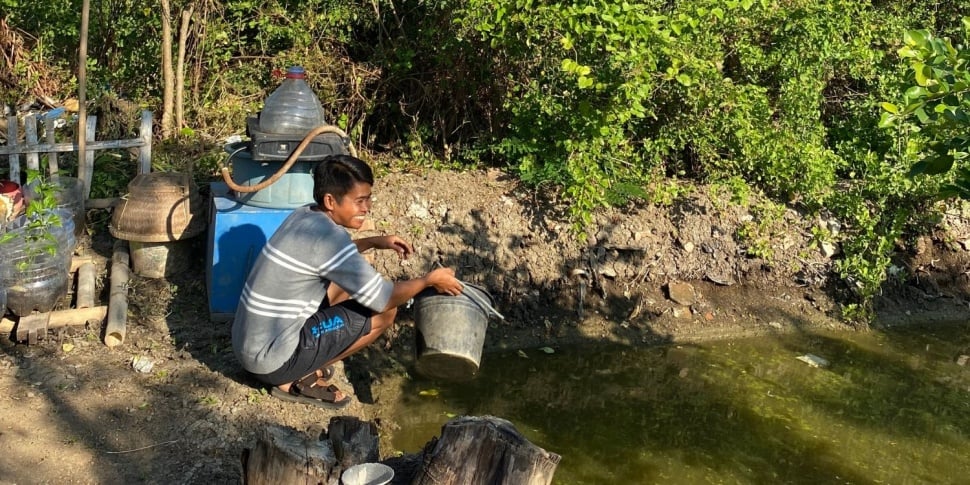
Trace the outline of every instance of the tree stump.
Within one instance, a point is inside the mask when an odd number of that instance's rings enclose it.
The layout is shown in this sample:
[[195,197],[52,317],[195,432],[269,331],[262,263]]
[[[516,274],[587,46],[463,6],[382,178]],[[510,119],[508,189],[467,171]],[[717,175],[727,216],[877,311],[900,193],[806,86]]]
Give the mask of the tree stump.
[[329,423],[328,438],[332,446],[339,465],[345,469],[357,464],[377,462],[379,458],[379,437],[376,426],[373,422],[364,422],[354,417],[344,416],[332,417]]
[[244,451],[242,458],[243,464],[243,483],[248,485],[307,484],[335,484],[339,482],[340,468],[330,442],[309,437],[291,428],[270,425],[263,430],[254,449]]
[[508,420],[490,416],[477,417],[458,417],[444,424],[440,438],[431,442],[425,447],[423,467],[413,481],[413,485],[460,485],[475,484],[546,485],[550,484],[561,457],[536,446],[523,437]]

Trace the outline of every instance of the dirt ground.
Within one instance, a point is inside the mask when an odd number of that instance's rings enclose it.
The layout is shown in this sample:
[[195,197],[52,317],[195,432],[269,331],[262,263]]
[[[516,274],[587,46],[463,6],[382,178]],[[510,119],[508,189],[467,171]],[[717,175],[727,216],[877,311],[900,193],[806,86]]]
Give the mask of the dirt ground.
[[[520,187],[499,171],[383,174],[378,178],[372,224],[358,235],[398,234],[413,242],[417,253],[407,262],[376,252],[373,264],[391,279],[419,276],[437,263],[456,268],[459,278],[488,288],[505,320],[493,320],[486,336],[485,351],[610,341],[638,345],[725,338],[816,326],[868,332],[872,329],[840,322],[838,300],[845,290],[834,280],[832,258],[812,241],[812,227],[826,222],[806,219],[791,209],[770,219],[701,189],[665,207],[651,206],[598,213],[590,236],[582,243],[572,236],[563,214],[568,202]],[[333,416],[348,415],[376,422],[382,437],[382,454],[394,452],[386,444],[394,433],[407,433],[393,419],[392,411],[414,369],[414,330],[410,312],[402,310],[398,326],[370,349],[347,360],[338,373],[338,385],[356,397],[352,406],[336,412],[278,401],[238,368],[231,351],[228,324],[210,322],[206,298],[204,237],[193,239],[195,257],[189,270],[166,279],[133,278],[130,283],[127,335],[123,346],[105,347],[102,327],[68,327],[50,332],[42,342],[28,346],[5,335],[0,341],[0,484],[49,483],[238,483],[241,479],[241,453],[254,444],[257,431],[276,423],[319,436]],[[968,312],[970,255],[963,244],[970,241],[970,227],[959,214],[951,214],[933,234],[899,246],[898,268],[905,268],[878,299],[878,326],[966,318]],[[101,304],[107,303],[108,264],[112,241],[105,228],[108,211],[94,210],[88,212],[90,237],[83,239],[80,253],[99,262]],[[135,369],[148,361],[152,366],[145,373]],[[752,243],[761,240],[757,258]]]

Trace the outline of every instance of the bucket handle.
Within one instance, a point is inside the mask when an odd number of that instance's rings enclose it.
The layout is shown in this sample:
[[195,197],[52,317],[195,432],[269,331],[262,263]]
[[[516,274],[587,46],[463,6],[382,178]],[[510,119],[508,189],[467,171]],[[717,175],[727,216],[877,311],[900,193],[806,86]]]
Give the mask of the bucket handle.
[[[468,296],[471,300],[484,310],[486,314],[491,313],[500,319],[505,321],[505,317],[487,302],[482,300],[472,292],[465,293],[464,290],[461,294]],[[464,286],[469,286],[477,289],[487,294],[488,292],[480,286],[476,285],[460,280],[457,281]],[[433,260],[431,267],[433,268],[438,267],[443,268],[444,266],[437,260]]]
[[[500,319],[505,321],[505,317],[487,302],[483,300],[473,292],[463,292],[461,293],[468,296],[471,300],[488,313],[490,312]],[[480,290],[481,291],[485,292],[485,290],[479,286],[471,284],[461,280],[458,281],[464,286],[469,286]]]

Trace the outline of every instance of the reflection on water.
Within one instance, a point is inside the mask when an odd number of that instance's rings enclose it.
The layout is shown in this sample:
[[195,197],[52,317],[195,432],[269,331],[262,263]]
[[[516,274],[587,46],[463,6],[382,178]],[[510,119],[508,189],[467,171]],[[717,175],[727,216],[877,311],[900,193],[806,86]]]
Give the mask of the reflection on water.
[[[430,438],[440,435],[441,426],[454,415],[492,415],[508,419],[534,444],[563,456],[555,476],[555,484],[692,483],[970,483],[970,367],[957,364],[959,355],[970,355],[970,324],[861,334],[840,334],[815,331],[752,339],[640,349],[575,347],[547,354],[538,349],[526,352],[527,358],[515,353],[485,355],[480,376],[470,383],[448,384],[416,380],[406,392],[396,418],[401,427],[394,437],[394,445],[404,452],[417,452]],[[813,368],[795,357],[810,353],[830,361],[828,368]]]

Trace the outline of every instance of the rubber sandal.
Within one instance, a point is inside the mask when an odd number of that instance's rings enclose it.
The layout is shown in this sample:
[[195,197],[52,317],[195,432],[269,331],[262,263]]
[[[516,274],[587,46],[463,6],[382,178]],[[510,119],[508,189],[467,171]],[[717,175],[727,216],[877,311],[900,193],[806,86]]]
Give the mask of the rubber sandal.
[[293,383],[290,387],[290,392],[284,391],[275,386],[270,390],[270,394],[275,397],[285,401],[313,405],[324,408],[331,409],[340,409],[346,407],[352,400],[351,396],[346,396],[339,401],[335,401],[336,393],[340,390],[334,385],[329,385],[325,388],[310,386],[306,386],[301,383]]

